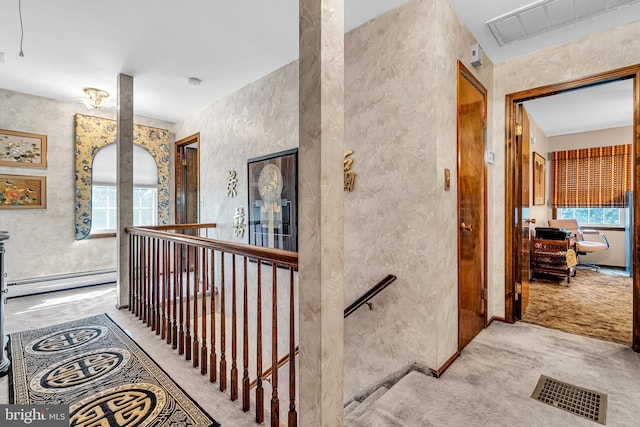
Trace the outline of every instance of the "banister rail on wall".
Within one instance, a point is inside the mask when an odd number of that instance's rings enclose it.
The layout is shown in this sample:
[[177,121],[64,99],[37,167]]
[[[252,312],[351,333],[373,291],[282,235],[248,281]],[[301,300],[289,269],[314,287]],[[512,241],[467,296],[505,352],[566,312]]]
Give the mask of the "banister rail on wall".
[[[278,389],[278,371],[272,374],[270,406],[271,425],[280,425],[279,401],[288,391],[289,409],[286,418],[290,427],[297,426],[295,354],[297,350],[294,319],[294,306],[296,302],[295,275],[298,265],[298,253],[183,234],[185,230],[214,228],[216,224],[178,224],[167,226],[125,228],[130,240],[130,269],[129,310],[187,360],[192,360],[194,368],[199,367],[202,375],[209,373],[209,381],[218,383],[221,391],[229,390],[231,400],[241,399],[243,411],[251,410],[249,371],[255,369],[256,380],[255,403],[256,423],[264,422],[263,360],[278,361],[278,346],[288,347],[288,355],[294,361],[289,365],[288,388]],[[288,300],[289,310],[281,309]],[[263,334],[268,338],[263,349]],[[263,310],[267,312],[264,323],[262,316]],[[253,327],[249,327],[249,316]]]
[[389,274],[383,279],[371,288],[354,302],[347,307],[344,311],[344,318],[346,318],[362,306],[366,304],[370,304],[370,300],[387,287],[398,278],[394,275]]
[[[344,318],[346,318],[359,308],[366,304],[370,306],[370,300],[395,281],[398,278],[394,275],[389,274],[383,279],[375,285],[373,286],[364,294],[344,310]],[[277,362],[276,369],[279,369],[286,364],[291,358],[291,353],[284,356]],[[262,379],[264,379],[270,376],[273,370],[273,365],[263,372]],[[299,348],[295,347],[294,355],[299,354]],[[250,386],[252,388],[256,386],[256,381],[253,381]]]

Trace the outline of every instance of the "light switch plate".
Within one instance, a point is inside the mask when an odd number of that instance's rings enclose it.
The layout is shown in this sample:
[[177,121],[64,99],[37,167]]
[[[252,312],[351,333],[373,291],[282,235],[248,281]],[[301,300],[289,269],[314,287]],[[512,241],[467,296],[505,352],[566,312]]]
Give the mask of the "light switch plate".
[[496,164],[495,163],[495,153],[491,151],[487,152],[487,164],[492,165]]
[[449,191],[451,182],[450,171],[449,169],[445,168],[444,171],[444,189],[445,191]]

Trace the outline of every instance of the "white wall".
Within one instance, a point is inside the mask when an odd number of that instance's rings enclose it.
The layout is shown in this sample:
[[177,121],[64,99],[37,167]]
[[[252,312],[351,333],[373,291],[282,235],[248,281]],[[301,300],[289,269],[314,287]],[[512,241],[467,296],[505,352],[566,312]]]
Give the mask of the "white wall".
[[[529,182],[530,186],[529,199],[529,217],[536,219],[536,223],[532,227],[532,236],[535,236],[535,228],[540,227],[547,227],[547,220],[552,217],[551,206],[551,195],[550,191],[551,187],[551,165],[548,153],[549,140],[539,126],[531,116],[527,114],[529,118],[531,139],[530,152]],[[533,172],[534,174],[533,160],[534,152],[542,155],[545,159],[545,205],[533,205],[534,198],[533,189]],[[533,142],[535,137],[535,144]]]
[[568,150],[574,150],[578,149],[629,144],[633,143],[633,126],[620,127],[568,134],[564,135],[553,136],[549,138],[549,152]]
[[[640,33],[640,21],[544,50],[494,65],[494,90],[493,95],[494,111],[493,120],[494,126],[490,141],[490,145],[496,153],[496,158],[501,160],[496,166],[496,172],[493,190],[490,201],[494,204],[496,212],[503,213],[505,205],[504,177],[505,141],[505,96],[512,93],[584,77],[627,66],[637,64],[640,57],[640,44],[638,40]],[[493,277],[494,290],[490,294],[491,303],[490,314],[504,317],[504,298],[505,286],[504,265],[501,269],[495,269]],[[504,264],[505,245],[504,238],[504,218],[502,214],[502,220],[497,217],[496,226],[490,240],[490,246],[493,250],[495,262]]]
[[[75,201],[74,152],[74,114],[80,113],[115,119],[115,110],[88,110],[81,104],[69,103],[0,89],[0,128],[48,135],[48,168],[42,169],[1,166],[0,173],[9,174],[47,176],[47,210],[0,210],[0,230],[9,231],[10,239],[6,245],[6,260],[7,284],[18,280],[116,268],[116,238],[88,239],[76,241],[74,237],[75,226],[74,205]],[[164,121],[135,117],[136,123],[172,130],[172,124]]]

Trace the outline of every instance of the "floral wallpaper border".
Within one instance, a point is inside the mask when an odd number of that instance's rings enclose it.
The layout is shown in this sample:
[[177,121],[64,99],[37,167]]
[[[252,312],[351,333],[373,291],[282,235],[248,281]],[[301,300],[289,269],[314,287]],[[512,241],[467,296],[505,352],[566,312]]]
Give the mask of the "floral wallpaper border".
[[[100,149],[116,141],[117,129],[117,121],[85,115],[75,114],[75,195],[76,199],[75,208],[75,240],[81,240],[89,236],[91,228],[91,191],[93,159]],[[158,224],[167,224],[169,219],[169,200],[170,196],[169,187],[170,134],[168,130],[134,124],[134,143],[146,149],[155,159],[158,169]]]

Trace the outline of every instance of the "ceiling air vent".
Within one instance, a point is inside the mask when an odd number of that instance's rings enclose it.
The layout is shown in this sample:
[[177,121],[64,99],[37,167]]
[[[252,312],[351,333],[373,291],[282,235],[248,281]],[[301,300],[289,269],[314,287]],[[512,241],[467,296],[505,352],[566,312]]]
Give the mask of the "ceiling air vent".
[[521,40],[607,12],[612,11],[618,8],[639,2],[640,0],[541,0],[486,22],[500,46]]

